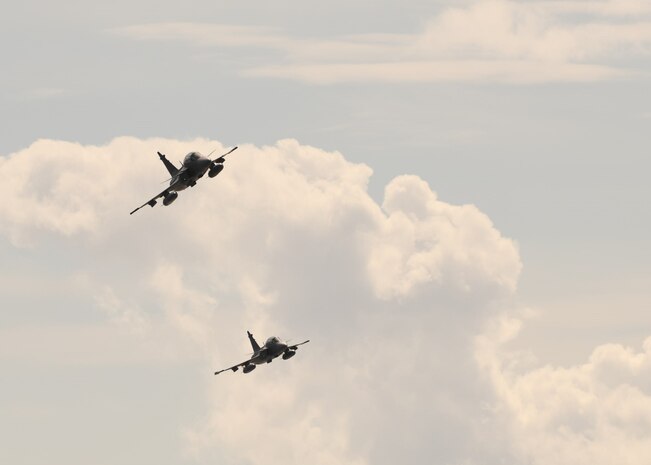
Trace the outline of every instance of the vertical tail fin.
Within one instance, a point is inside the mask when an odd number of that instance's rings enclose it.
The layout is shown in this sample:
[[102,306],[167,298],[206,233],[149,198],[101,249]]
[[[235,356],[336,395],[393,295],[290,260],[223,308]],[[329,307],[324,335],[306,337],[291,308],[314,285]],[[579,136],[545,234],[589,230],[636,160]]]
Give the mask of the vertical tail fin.
[[259,345],[254,338],[252,334],[248,331],[247,330],[247,334],[250,341],[252,347],[254,351],[254,353],[256,353],[260,351],[260,347]]
[[167,159],[163,153],[157,152],[161,160],[164,164],[168,171],[170,175],[170,176],[174,176],[178,172],[178,168],[177,168],[168,160]]

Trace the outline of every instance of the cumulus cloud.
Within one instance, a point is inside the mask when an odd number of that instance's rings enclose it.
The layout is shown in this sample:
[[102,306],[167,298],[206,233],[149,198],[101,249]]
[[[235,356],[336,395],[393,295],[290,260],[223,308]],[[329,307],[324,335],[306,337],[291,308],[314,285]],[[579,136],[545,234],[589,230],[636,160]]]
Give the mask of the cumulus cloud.
[[283,78],[319,84],[331,84],[341,82],[413,82],[466,81],[524,83],[593,81],[633,76],[647,69],[621,66],[622,59],[648,56],[651,45],[651,11],[647,2],[606,0],[561,2],[554,1],[520,2],[505,0],[480,0],[463,6],[446,8],[429,20],[421,31],[409,34],[360,34],[326,39],[298,38],[276,30],[220,25],[185,23],[169,23],[136,25],[114,30],[117,34],[140,40],[169,40],[182,41],[199,47],[240,48],[262,48],[274,52],[272,61],[242,68],[241,73],[246,76]]
[[607,344],[595,348],[587,361],[580,365],[565,367],[547,365],[532,369],[525,355],[510,353],[505,344],[516,336],[523,321],[514,317],[504,317],[493,321],[490,328],[476,339],[476,356],[479,364],[490,379],[497,397],[494,421],[510,436],[509,440],[518,463],[545,464],[613,464],[641,465],[647,463],[651,448],[648,432],[651,427],[651,338],[644,341],[641,352],[618,344]]
[[[416,176],[398,176],[387,184],[381,204],[367,194],[371,168],[348,162],[343,155],[285,140],[264,148],[244,144],[227,162],[226,170],[215,180],[202,179],[195,188],[182,192],[175,205],[127,213],[158,190],[166,173],[154,154],[161,149],[173,160],[192,150],[224,150],[220,141],[118,138],[101,147],[45,139],[0,160],[0,174],[7,181],[0,186],[0,233],[11,246],[4,259],[11,263],[15,253],[31,252],[39,273],[39,289],[56,307],[70,307],[70,325],[10,326],[0,331],[2,361],[30,363],[30,356],[48,364],[201,364],[203,372],[192,379],[194,393],[203,399],[206,414],[178,426],[189,460],[198,463],[414,463],[425,460],[454,464],[643,464],[651,448],[646,434],[651,426],[651,338],[638,350],[611,343],[596,348],[585,363],[567,367],[535,364],[529,354],[511,352],[508,344],[527,320],[510,311],[521,265],[516,245],[497,231],[488,217],[472,205],[453,205],[441,200],[426,182]],[[248,375],[228,373],[213,378],[211,370],[244,360],[250,350],[244,334],[249,328],[261,339],[269,335],[312,339],[289,363],[279,360]],[[16,270],[10,287],[27,291],[35,284],[33,273]]]
[[[451,464],[499,453],[478,429],[478,415],[490,392],[478,381],[470,343],[483,320],[513,294],[521,266],[515,243],[499,234],[487,216],[472,205],[455,206],[440,200],[423,179],[403,175],[388,183],[380,205],[367,192],[371,168],[347,161],[343,155],[285,140],[267,148],[244,145],[227,160],[225,171],[214,180],[202,179],[195,188],[183,192],[171,207],[146,208],[131,217],[127,212],[158,191],[166,174],[154,153],[160,149],[173,160],[192,150],[225,149],[219,141],[117,138],[105,146],[89,146],[45,139],[0,160],[0,172],[8,181],[1,186],[0,231],[18,250],[37,251],[40,267],[50,268],[53,261],[66,257],[54,274],[65,281],[66,275],[83,276],[83,295],[78,306],[103,315],[107,326],[125,328],[120,339],[137,341],[113,355],[157,362],[202,359],[206,372],[195,379],[197,394],[205,396],[207,414],[182,428],[188,454],[196,461],[228,463],[308,462],[316,464],[413,462],[430,455]],[[290,362],[278,361],[249,375],[226,373],[215,379],[210,371],[244,360],[250,350],[245,337],[246,328],[262,339],[269,335],[312,339]],[[29,331],[20,334],[29,342]]]
[[[407,463],[435,459],[440,463],[643,464],[651,449],[646,433],[651,425],[651,338],[639,350],[611,343],[596,348],[584,364],[566,367],[534,364],[529,354],[513,353],[508,346],[527,319],[501,315],[511,304],[521,266],[516,245],[497,231],[487,216],[473,206],[447,204],[418,176],[400,176],[387,183],[381,204],[369,196],[367,188],[372,171],[367,165],[350,163],[342,155],[284,140],[266,148],[244,145],[228,160],[225,172],[182,193],[174,206],[143,210],[130,217],[127,212],[159,190],[166,173],[153,153],[162,149],[173,160],[192,150],[225,149],[219,141],[118,138],[101,147],[45,139],[0,160],[1,176],[0,232],[18,253],[31,251],[39,269],[40,289],[56,306],[65,306],[74,292],[73,313],[103,316],[93,326],[73,320],[70,325],[3,328],[1,340],[3,361],[26,363],[35,355],[44,363],[93,364],[202,363],[205,373],[192,379],[196,394],[204,399],[206,414],[179,427],[188,457],[196,463]],[[289,362],[277,361],[248,375],[226,373],[215,379],[210,371],[245,359],[249,350],[244,331],[249,328],[261,339],[269,335],[313,340]],[[11,288],[31,288],[33,273],[16,272]]]
[[477,293],[477,283],[483,282],[483,276],[489,276],[506,292],[514,292],[516,285],[517,274],[513,272],[513,265],[518,262],[517,252],[510,241],[503,241],[488,218],[472,205],[453,206],[440,201],[425,182],[415,176],[402,176],[395,179],[386,187],[382,208],[387,217],[382,225],[381,232],[370,238],[371,248],[368,264],[376,294],[385,298],[410,295],[416,287],[425,284],[455,289],[460,293]]

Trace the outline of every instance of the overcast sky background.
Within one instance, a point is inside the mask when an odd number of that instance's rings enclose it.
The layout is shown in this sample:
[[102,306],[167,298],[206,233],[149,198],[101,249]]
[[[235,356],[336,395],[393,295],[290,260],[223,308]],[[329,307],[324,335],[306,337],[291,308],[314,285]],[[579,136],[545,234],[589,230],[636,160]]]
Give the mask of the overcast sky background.
[[[651,333],[650,161],[651,84],[651,4],[643,0],[480,1],[214,2],[119,1],[103,4],[26,1],[6,6],[0,21],[0,49],[4,67],[0,77],[0,195],[0,286],[3,302],[0,317],[0,432],[9,446],[0,449],[0,462],[18,464],[257,463],[439,463],[443,464],[642,463],[651,451],[651,345],[643,343]],[[175,161],[191,150],[205,152],[240,144],[221,176],[182,194],[174,206],[127,213],[160,190],[166,173],[154,153],[159,149]],[[290,362],[278,362],[250,374],[212,378],[211,371],[247,355],[246,328],[262,339],[270,335],[314,340]]]

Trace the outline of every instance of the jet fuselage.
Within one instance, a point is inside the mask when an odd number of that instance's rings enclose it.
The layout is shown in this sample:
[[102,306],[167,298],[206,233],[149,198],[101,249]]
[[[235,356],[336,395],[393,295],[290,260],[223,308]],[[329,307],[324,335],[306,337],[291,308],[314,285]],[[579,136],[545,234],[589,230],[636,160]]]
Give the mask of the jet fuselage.
[[197,180],[202,177],[211,166],[212,162],[211,160],[197,152],[191,152],[186,155],[183,162],[182,167],[176,175],[174,175],[170,181],[170,191],[180,191],[195,185]]
[[254,354],[251,360],[252,363],[259,364],[268,363],[275,358],[281,355],[288,349],[288,345],[284,342],[280,340],[276,337],[269,337],[260,351]]

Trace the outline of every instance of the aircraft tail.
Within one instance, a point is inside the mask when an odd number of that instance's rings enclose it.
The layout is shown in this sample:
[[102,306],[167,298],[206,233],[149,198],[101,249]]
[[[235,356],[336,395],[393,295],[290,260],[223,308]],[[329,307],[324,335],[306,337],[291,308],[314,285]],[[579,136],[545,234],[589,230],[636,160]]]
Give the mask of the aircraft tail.
[[254,338],[252,334],[248,331],[247,330],[247,334],[250,341],[252,347],[254,351],[254,353],[256,353],[260,351],[260,347],[259,345]]
[[178,171],[178,168],[177,168],[166,158],[164,154],[157,152],[161,160],[164,164],[168,171],[170,175],[171,176],[175,176]]

